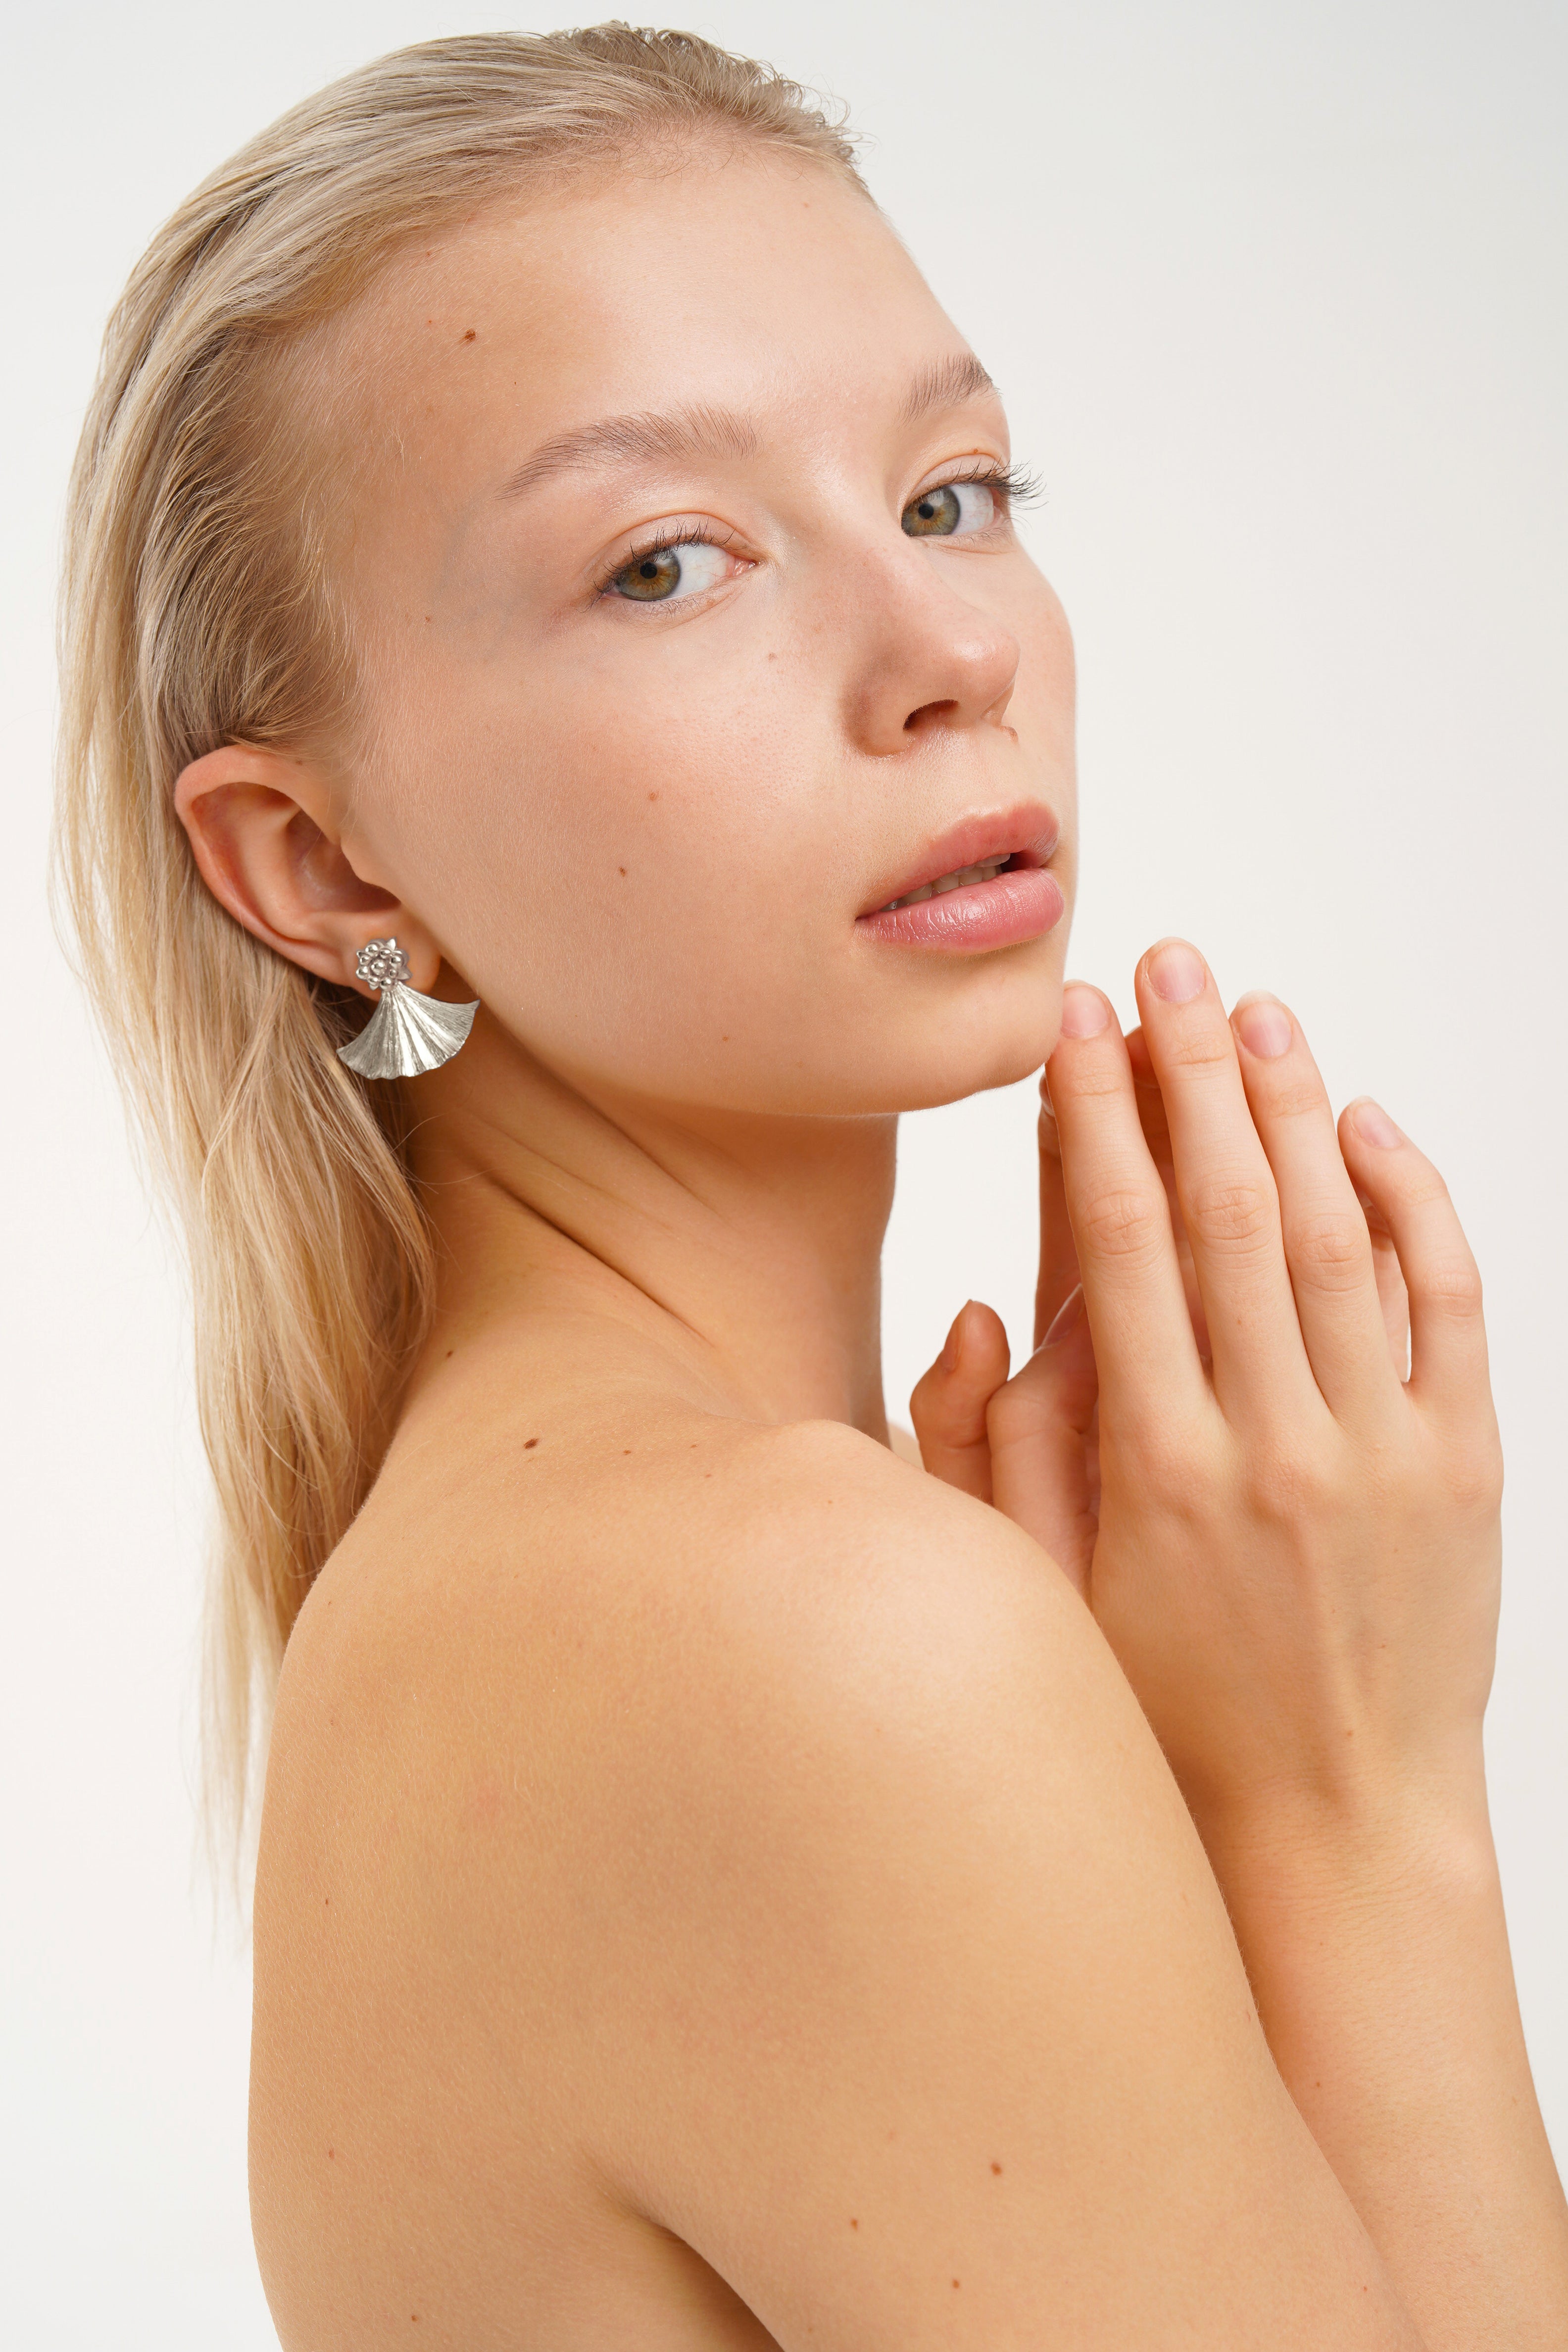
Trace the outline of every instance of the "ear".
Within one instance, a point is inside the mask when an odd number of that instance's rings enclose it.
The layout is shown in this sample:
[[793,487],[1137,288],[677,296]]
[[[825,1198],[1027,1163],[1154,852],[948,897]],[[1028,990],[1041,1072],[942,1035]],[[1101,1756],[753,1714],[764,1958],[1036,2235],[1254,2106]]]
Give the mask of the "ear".
[[371,993],[354,976],[357,952],[370,939],[393,935],[408,956],[413,986],[428,993],[439,970],[442,955],[435,940],[396,895],[355,873],[335,835],[326,781],[302,759],[283,751],[235,744],[223,747],[190,763],[178,777],[174,802],[205,885],[230,914],[248,930],[304,970]]

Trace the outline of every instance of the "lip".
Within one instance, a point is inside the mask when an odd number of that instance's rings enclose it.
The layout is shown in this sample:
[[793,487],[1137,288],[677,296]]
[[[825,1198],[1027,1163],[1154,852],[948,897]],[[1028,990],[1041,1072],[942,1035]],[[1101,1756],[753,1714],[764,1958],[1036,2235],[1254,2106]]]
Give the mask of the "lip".
[[[1029,802],[1006,812],[969,817],[933,841],[904,876],[879,886],[869,908],[857,919],[857,929],[868,936],[909,945],[973,953],[1036,938],[1051,929],[1065,913],[1065,899],[1056,878],[1045,869],[1059,841],[1059,820],[1045,803]],[[967,885],[914,906],[888,910],[889,899],[902,898],[946,874],[1000,858],[1014,861],[990,882]]]
[[1043,803],[1029,803],[1007,812],[968,817],[928,845],[917,867],[879,887],[859,919],[868,920],[895,898],[904,898],[951,872],[997,858],[1018,858],[1025,868],[1046,866],[1058,844],[1060,826],[1055,813]]

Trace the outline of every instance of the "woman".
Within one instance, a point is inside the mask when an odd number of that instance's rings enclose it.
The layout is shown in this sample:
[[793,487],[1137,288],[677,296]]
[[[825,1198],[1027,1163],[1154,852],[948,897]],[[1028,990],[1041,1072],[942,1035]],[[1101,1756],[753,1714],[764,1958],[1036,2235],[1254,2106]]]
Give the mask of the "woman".
[[[606,28],[406,50],[298,108],[196,194],[152,247],[114,319],[73,493],[62,845],[90,975],[190,1221],[205,1429],[226,1522],[218,1685],[241,1784],[252,1699],[282,1659],[260,1836],[252,2110],[253,2209],[267,2292],[288,2352],[420,2344],[552,2352],[747,2347],[1547,2347],[1568,2337],[1568,2225],[1522,2049],[1487,1817],[1480,1738],[1497,1610],[1500,1471],[1474,1268],[1437,1177],[1375,1105],[1332,1118],[1298,1024],[1267,995],[1225,1012],[1197,951],[1167,940],[1139,965],[1140,1033],[1062,971],[1075,877],[1071,648],[1060,606],[1012,534],[1005,423],[989,378],[859,184],[847,142],[785,83],[688,37]],[[878,1267],[899,1111],[1017,1079],[1046,1061],[1040,1349],[1013,1381],[995,1318],[967,1307],[914,1400],[925,1472],[889,1445],[878,1360]]]

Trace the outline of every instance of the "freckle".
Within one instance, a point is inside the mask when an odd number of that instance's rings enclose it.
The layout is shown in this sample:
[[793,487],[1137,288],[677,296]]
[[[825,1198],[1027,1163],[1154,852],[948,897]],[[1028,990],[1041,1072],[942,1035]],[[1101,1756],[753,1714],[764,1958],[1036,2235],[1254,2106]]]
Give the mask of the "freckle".
[[629,1456],[633,1449],[627,1448],[623,1450],[623,1454]]
[[991,2165],[991,2170],[994,2175],[1000,2175],[1004,2169],[1000,2163],[993,2161]]
[[623,866],[618,868],[619,875],[623,877],[626,877],[627,869]]
[[327,2152],[330,2159],[335,2158],[335,2150],[330,2147]]
[[477,331],[470,329],[466,331],[461,339],[464,343],[471,342],[476,340]]
[[730,1037],[727,1034],[722,1035],[721,1036],[721,1042],[731,1042]]
[[647,798],[650,803],[657,802],[659,797],[658,791],[650,791],[647,795]]
[[849,2226],[853,2229],[858,2230],[858,2219],[850,2218]]
[[449,1349],[447,1352],[447,1360],[450,1360],[456,1349]]
[[525,1450],[536,1447],[541,1441],[537,1437],[531,1437],[523,1443]]

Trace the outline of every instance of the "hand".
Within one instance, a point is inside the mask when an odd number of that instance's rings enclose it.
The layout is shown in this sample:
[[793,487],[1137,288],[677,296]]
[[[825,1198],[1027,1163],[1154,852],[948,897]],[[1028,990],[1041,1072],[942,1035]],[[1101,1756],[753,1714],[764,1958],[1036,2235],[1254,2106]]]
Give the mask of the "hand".
[[[1071,987],[1047,1080],[1062,1145],[1043,1150],[1042,1307],[1080,1265],[1086,1315],[1068,1304],[1023,1373],[1005,1381],[1005,1342],[990,1310],[969,1307],[911,1402],[927,1464],[1017,1517],[1076,1578],[1118,1654],[1195,1810],[1252,1803],[1271,1789],[1339,1798],[1367,1777],[1478,1769],[1479,1722],[1490,1677],[1497,1602],[1500,1470],[1474,1263],[1436,1171],[1372,1105],[1352,1106],[1336,1129],[1300,1028],[1272,999],[1244,1000],[1228,1024],[1201,958],[1173,941],[1148,955],[1136,978],[1143,1033],[1126,1042],[1099,991]],[[1055,1186],[1077,1244],[1073,1264],[1052,1218]],[[1405,1380],[1406,1291],[1414,1354]]]

